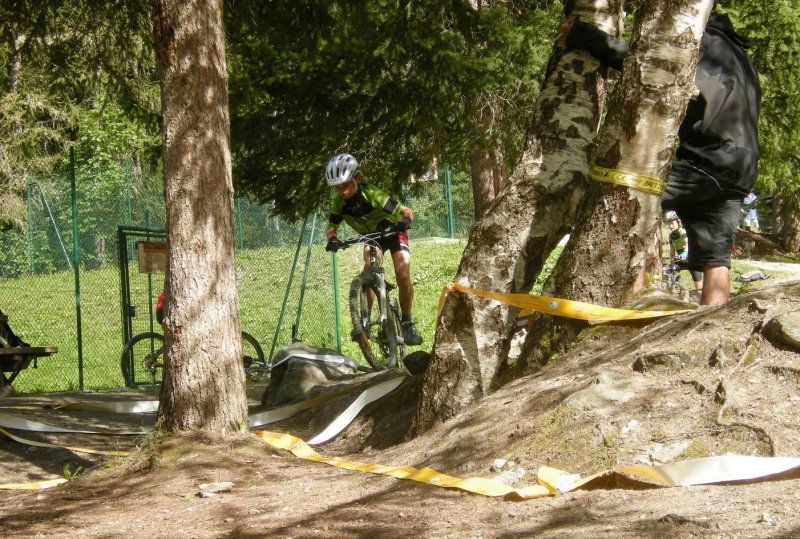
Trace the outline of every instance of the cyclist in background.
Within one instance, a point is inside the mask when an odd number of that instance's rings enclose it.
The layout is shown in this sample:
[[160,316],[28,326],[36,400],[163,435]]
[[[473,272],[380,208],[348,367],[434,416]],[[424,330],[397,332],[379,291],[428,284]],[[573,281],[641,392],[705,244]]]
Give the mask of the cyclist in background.
[[[403,205],[377,187],[362,182],[363,176],[358,162],[355,157],[349,154],[339,154],[330,159],[326,167],[326,180],[328,185],[334,189],[327,233],[328,243],[325,250],[336,251],[339,242],[337,234],[339,226],[343,220],[357,233],[362,234],[381,231],[391,226],[410,229],[415,214],[411,208]],[[423,340],[413,321],[412,310],[414,292],[410,274],[411,257],[407,234],[405,229],[395,236],[381,240],[378,255],[379,262],[386,250],[391,252],[398,286],[400,307],[402,312],[401,326],[405,343],[409,345],[420,345]],[[369,266],[368,256],[365,251],[365,271]]]
[[158,323],[163,325],[164,321],[164,312],[165,294],[163,290],[159,295],[156,302],[156,318]]
[[[688,269],[688,255],[689,249],[687,232],[683,227],[678,215],[672,210],[667,213],[667,223],[670,231],[669,238],[671,260],[676,261],[671,265],[675,266],[674,271],[679,271],[682,269]],[[697,291],[702,290],[703,284],[703,272],[689,269]]]
[[758,199],[759,198],[752,191],[744,198],[742,210],[743,218],[743,225],[746,230],[750,230],[756,232],[759,230],[759,222],[758,209],[754,206]]

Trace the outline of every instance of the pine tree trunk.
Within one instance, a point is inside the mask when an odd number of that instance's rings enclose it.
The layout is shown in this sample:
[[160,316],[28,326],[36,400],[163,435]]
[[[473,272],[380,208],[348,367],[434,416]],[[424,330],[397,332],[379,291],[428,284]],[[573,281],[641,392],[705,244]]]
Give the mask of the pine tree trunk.
[[199,429],[218,435],[248,427],[244,374],[242,366],[237,294],[234,266],[233,205],[226,64],[221,0],[157,0],[155,4],[154,33],[161,78],[168,258],[165,333],[167,352],[159,415],[168,431],[181,431]]
[[[501,292],[529,291],[550,252],[569,229],[583,195],[591,145],[595,137],[605,90],[605,81],[599,70],[599,63],[584,51],[567,51],[555,47],[548,73],[535,107],[526,149],[506,188],[500,193],[490,211],[473,228],[455,280],[468,287]],[[449,293],[446,298],[437,326],[431,364],[425,375],[419,408],[410,434],[424,431],[437,421],[447,419],[472,402],[482,397],[498,380],[505,368],[509,337],[517,316],[517,310],[496,302],[458,293]],[[578,0],[570,16],[578,16],[611,33],[617,33],[622,1]]]
[[491,135],[494,119],[494,115],[489,103],[483,107],[477,106],[471,106],[471,114],[475,127],[477,138],[489,141],[486,145],[475,146],[470,153],[470,160],[474,207],[474,216],[476,221],[481,219],[494,202],[497,196],[508,183],[507,165],[503,148],[502,141],[495,137],[493,141]]
[[790,253],[800,253],[800,197],[796,194],[791,195],[786,193],[785,189],[780,189],[773,200],[773,207],[774,223],[772,233],[784,250]]
[[[700,41],[714,0],[683,0],[646,3],[635,24],[630,53],[624,64],[622,77],[610,99],[607,117],[598,139],[594,165],[608,169],[636,174],[665,181],[671,164],[678,128],[684,116],[688,101],[695,89],[694,78]],[[616,307],[624,303],[643,286],[648,251],[652,252],[653,238],[661,221],[660,197],[640,190],[595,181],[591,184],[583,207],[576,221],[576,227],[555,270],[545,285],[545,295]],[[520,372],[534,369],[565,348],[584,325],[580,322],[537,315],[517,366]]]

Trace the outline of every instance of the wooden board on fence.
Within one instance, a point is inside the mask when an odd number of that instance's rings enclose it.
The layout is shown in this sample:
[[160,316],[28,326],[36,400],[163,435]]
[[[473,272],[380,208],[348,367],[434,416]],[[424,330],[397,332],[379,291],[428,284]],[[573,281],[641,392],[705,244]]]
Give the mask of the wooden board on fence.
[[166,269],[167,256],[166,243],[160,242],[138,241],[136,245],[140,273],[165,273]]

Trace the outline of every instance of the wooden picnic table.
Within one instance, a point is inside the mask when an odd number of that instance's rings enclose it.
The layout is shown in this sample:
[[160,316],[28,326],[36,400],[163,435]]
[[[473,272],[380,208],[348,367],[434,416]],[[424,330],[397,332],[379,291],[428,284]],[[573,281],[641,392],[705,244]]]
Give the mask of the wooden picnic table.
[[34,364],[33,367],[37,367],[37,359],[40,357],[46,357],[54,354],[58,352],[58,347],[31,347],[0,347],[0,398],[13,393],[13,382],[21,371],[29,367],[32,360]]

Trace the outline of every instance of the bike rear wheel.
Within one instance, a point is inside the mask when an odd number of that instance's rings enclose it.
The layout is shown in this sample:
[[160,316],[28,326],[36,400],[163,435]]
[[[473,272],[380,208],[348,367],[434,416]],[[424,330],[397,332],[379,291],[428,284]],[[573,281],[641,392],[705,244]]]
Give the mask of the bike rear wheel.
[[126,343],[123,349],[120,362],[122,373],[126,386],[132,388],[142,384],[155,384],[161,382],[163,371],[164,337],[157,333],[147,332],[136,335]]
[[[163,378],[164,348],[164,337],[157,333],[147,332],[135,336],[124,346],[121,357],[121,368],[126,387],[134,388],[138,385],[160,383]],[[242,351],[244,368],[248,376],[248,380],[259,377],[252,374],[269,372],[264,359],[264,353],[260,344],[253,336],[246,332],[242,332]]]
[[[374,368],[378,370],[392,368],[397,365],[398,357],[398,337],[399,323],[392,308],[387,308],[387,319],[385,324],[381,323],[378,288],[377,280],[374,274],[369,272],[365,272],[356,276],[351,283],[349,299],[351,320],[353,329],[352,336],[359,346],[367,362]],[[371,302],[369,296],[370,292],[374,294]]]
[[243,363],[247,381],[257,381],[264,377],[269,372],[269,368],[264,359],[264,353],[262,348],[258,341],[250,334],[246,332],[242,332],[242,349]]

